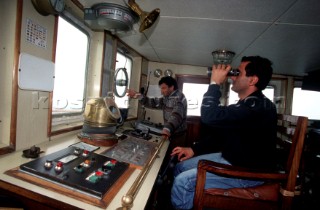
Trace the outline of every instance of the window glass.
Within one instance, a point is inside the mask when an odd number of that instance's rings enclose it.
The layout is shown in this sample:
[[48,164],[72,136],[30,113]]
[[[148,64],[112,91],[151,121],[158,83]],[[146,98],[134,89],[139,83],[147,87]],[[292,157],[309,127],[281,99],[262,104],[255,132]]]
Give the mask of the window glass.
[[183,92],[187,100],[188,104],[187,115],[190,116],[200,116],[200,110],[204,93],[208,90],[208,84],[204,84],[188,83],[183,83]]
[[[188,102],[188,106],[187,115],[190,116],[200,116],[200,110],[203,97],[204,93],[208,90],[208,84],[187,83],[183,83],[183,92]],[[232,90],[230,85],[229,92],[229,104],[233,104],[237,103],[239,99],[237,93]],[[264,95],[272,101],[274,101],[274,87],[270,86],[267,86],[265,90],[263,90]]]
[[[229,90],[229,101],[228,105],[237,103],[239,99],[238,94],[231,89],[232,85],[230,85]],[[268,86],[262,91],[264,95],[272,101],[274,102],[274,87],[272,86]]]
[[[123,54],[119,52],[117,53],[116,62],[116,70],[120,68],[125,68],[129,79],[128,84],[128,88],[130,84],[130,80],[132,65],[132,59],[126,55]],[[129,104],[128,101],[129,99],[127,95],[125,93],[125,96],[121,97],[119,97],[115,96],[115,102],[119,108],[128,108]],[[122,71],[118,73],[124,75],[119,75],[118,74],[117,79],[125,79],[125,76],[123,72]],[[126,90],[120,90],[127,88],[124,86],[116,86],[120,93]]]
[[71,23],[59,16],[58,25],[55,66],[55,76],[52,106],[52,116],[53,114],[52,124],[54,125],[62,123],[68,123],[63,120],[70,118],[70,116],[75,114],[80,116],[84,109],[85,103],[86,75],[88,48],[88,35]]
[[309,118],[310,119],[316,120],[320,120],[320,111],[319,107],[320,103],[320,92],[314,91],[302,90],[301,88],[295,87],[293,93],[292,110],[292,114],[294,115],[305,116]]

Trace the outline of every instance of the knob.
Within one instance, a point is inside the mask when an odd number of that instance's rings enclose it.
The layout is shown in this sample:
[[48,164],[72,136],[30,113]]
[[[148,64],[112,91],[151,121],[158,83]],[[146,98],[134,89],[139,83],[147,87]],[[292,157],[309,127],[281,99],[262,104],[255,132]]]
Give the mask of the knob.
[[61,173],[59,172],[63,171],[63,163],[62,162],[58,162],[56,166],[55,165],[55,170],[57,173]]
[[53,164],[52,165],[52,161],[50,160],[46,160],[46,161],[44,165],[45,169],[51,169]]

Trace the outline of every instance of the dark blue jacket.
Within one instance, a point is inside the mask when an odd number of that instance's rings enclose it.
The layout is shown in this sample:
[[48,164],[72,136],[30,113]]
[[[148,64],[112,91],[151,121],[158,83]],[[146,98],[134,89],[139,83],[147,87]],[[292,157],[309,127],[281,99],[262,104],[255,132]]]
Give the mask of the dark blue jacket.
[[[228,160],[233,165],[254,168],[273,168],[276,148],[276,138],[277,116],[276,107],[261,91],[257,91],[235,104],[227,106],[221,106],[219,100],[221,96],[220,87],[219,85],[209,85],[208,91],[204,95],[201,110],[201,121],[206,125],[215,128],[205,131],[213,137],[209,141],[220,141],[222,145],[221,151],[224,158]],[[217,140],[214,134],[209,132],[214,132],[215,129],[217,132]],[[203,148],[206,143],[204,141]]]

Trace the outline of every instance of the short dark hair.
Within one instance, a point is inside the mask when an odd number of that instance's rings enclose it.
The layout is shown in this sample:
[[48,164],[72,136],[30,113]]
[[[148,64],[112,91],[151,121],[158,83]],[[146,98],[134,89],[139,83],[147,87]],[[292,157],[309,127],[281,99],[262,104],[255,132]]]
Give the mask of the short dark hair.
[[178,89],[177,81],[172,77],[170,76],[164,76],[166,77],[162,77],[159,81],[159,86],[164,83],[167,85],[168,85],[168,87],[174,86],[174,90]]
[[258,56],[243,56],[241,62],[245,62],[247,61],[251,62],[247,64],[245,68],[246,72],[246,76],[257,76],[259,79],[257,83],[254,85],[260,90],[264,90],[270,81],[273,73],[272,63],[269,59]]

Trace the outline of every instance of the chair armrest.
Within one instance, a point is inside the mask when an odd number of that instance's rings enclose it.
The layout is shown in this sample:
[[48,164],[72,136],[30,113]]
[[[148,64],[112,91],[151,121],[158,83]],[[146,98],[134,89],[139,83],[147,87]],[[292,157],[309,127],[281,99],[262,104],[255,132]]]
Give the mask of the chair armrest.
[[240,178],[251,179],[258,179],[278,181],[282,181],[287,179],[288,178],[288,174],[279,172],[275,172],[271,173],[263,171],[254,170],[246,168],[229,165],[219,163],[207,160],[199,160],[198,165],[198,169],[199,173],[205,175],[204,171],[206,172],[215,173],[215,174],[224,176]]

